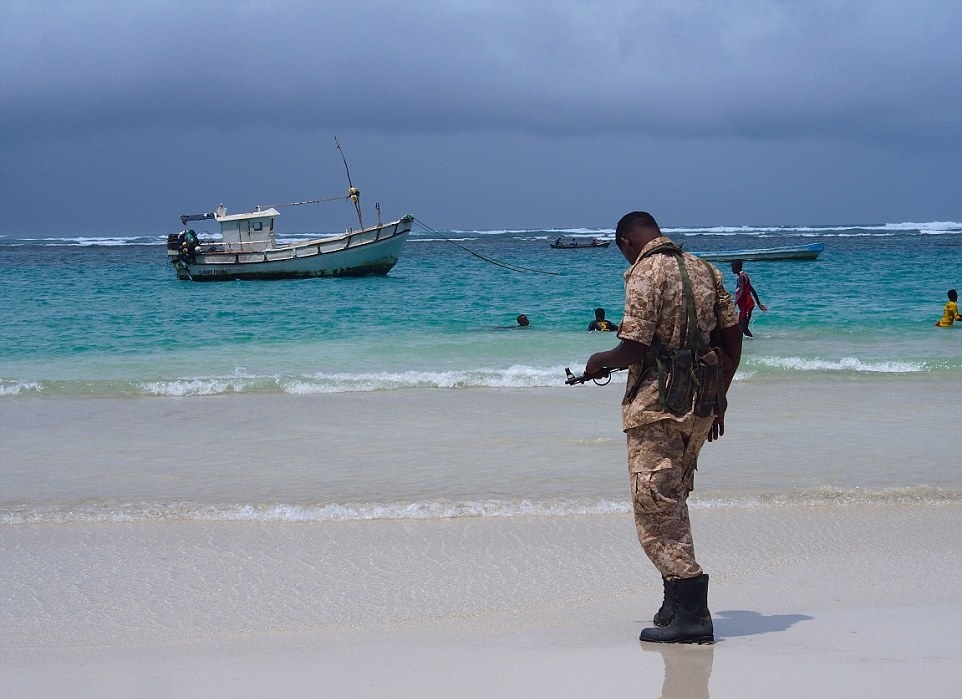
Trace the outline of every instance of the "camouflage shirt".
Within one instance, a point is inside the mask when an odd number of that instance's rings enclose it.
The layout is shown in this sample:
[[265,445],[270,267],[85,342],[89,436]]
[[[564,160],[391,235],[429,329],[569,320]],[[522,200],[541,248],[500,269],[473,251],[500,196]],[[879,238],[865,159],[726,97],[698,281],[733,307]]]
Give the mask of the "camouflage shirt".
[[[659,343],[669,349],[684,348],[688,321],[687,307],[678,261],[674,255],[657,253],[644,258],[645,252],[671,241],[666,237],[660,237],[646,244],[637,260],[625,274],[626,296],[624,316],[617,337],[650,346]],[[722,274],[712,265],[686,252],[685,261],[692,287],[698,329],[706,344],[716,324],[715,305],[718,300],[718,316],[723,328],[738,325],[738,317],[730,295],[724,287]],[[629,365],[626,396],[622,406],[624,430],[641,426],[663,419],[683,420],[659,406],[657,372],[643,363]],[[631,391],[637,384],[638,388],[632,400]]]

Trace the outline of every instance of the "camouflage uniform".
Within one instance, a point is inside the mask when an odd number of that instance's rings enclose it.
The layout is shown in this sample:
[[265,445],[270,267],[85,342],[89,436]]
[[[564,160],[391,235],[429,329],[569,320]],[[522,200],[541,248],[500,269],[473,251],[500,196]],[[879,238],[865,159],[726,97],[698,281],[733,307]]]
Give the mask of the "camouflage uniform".
[[[711,429],[714,417],[698,418],[691,409],[686,415],[677,416],[660,407],[657,371],[646,362],[628,368],[628,388],[622,407],[624,429],[627,435],[629,468],[635,522],[640,542],[645,552],[664,578],[671,580],[699,576],[703,571],[695,559],[687,502],[688,495],[692,489],[698,454]],[[683,349],[688,319],[687,308],[678,261],[674,255],[656,253],[644,258],[645,252],[671,241],[662,236],[646,244],[637,262],[625,273],[626,289],[625,313],[617,337],[651,346],[659,343],[670,349]],[[706,342],[716,323],[715,309],[716,299],[722,328],[738,325],[738,318],[729,293],[725,290],[721,273],[714,267],[689,254],[684,255],[691,282],[698,328]]]

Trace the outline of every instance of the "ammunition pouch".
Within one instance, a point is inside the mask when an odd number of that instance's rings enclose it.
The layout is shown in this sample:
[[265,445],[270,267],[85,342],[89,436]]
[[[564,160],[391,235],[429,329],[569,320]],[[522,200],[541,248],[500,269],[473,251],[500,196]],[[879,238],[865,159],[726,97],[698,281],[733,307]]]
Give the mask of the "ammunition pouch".
[[694,353],[686,348],[667,352],[660,352],[656,358],[658,368],[659,388],[659,401],[662,407],[672,413],[679,416],[686,414],[691,410],[696,379],[694,368]]
[[719,349],[712,349],[698,358],[696,368],[696,375],[698,384],[695,397],[695,414],[699,417],[705,417],[724,414],[727,407],[727,400],[724,379],[724,366]]
[[712,349],[697,356],[692,349],[680,349],[672,351],[662,350],[656,354],[655,362],[658,369],[659,391],[659,404],[666,410],[679,417],[685,415],[693,409],[696,415],[701,418],[723,413],[727,403],[724,387],[723,365],[718,350]]

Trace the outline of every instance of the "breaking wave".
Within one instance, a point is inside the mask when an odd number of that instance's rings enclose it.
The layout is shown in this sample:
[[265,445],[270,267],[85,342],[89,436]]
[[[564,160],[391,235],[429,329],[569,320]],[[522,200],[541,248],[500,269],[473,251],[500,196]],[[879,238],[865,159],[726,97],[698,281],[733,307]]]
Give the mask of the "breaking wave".
[[[228,374],[208,376],[190,376],[150,379],[136,378],[116,378],[69,380],[0,378],[0,399],[41,395],[83,397],[184,397],[241,394],[282,393],[298,395],[353,393],[418,389],[435,389],[439,390],[564,388],[565,365],[542,367],[518,364],[503,368],[350,372],[318,372],[307,374],[258,374],[239,368]],[[735,381],[764,380],[779,376],[827,374],[868,374],[896,376],[901,375],[953,372],[958,370],[957,361],[937,362],[918,360],[872,360],[849,356],[838,358],[765,355],[744,357]],[[612,375],[611,383],[624,385],[627,374],[620,372]],[[568,365],[579,371],[582,365],[574,358]]]
[[763,356],[750,358],[745,362],[750,366],[758,366],[800,372],[811,372],[815,371],[826,372],[885,373],[899,374],[925,372],[927,367],[922,361],[863,361],[855,357],[843,357],[839,359],[804,358],[795,356],[789,357],[781,357]]
[[[541,367],[515,365],[502,369],[488,368],[442,371],[417,371],[353,373],[321,372],[303,375],[258,375],[239,370],[229,375],[146,380],[140,379],[116,379],[97,381],[23,381],[0,379],[0,397],[36,394],[103,397],[116,396],[155,396],[180,397],[251,393],[326,394],[417,389],[462,389],[481,388],[514,389],[549,387],[564,387],[565,366]],[[624,375],[615,374],[612,378],[614,383],[626,381]]]
[[[251,504],[210,504],[183,502],[161,503],[129,503],[113,505],[84,504],[71,507],[28,507],[0,508],[0,525],[106,523],[168,522],[187,521],[221,522],[296,523],[389,520],[430,520],[475,517],[551,517],[630,514],[632,510],[629,501],[556,498],[543,500],[508,500],[486,499],[458,501],[434,500],[389,503]],[[783,492],[693,495],[689,502],[692,509],[730,509],[878,505],[945,505],[962,503],[962,490],[920,486],[878,489],[826,487]]]
[[[810,237],[892,236],[916,233],[920,235],[942,235],[962,233],[962,222],[934,221],[831,226],[801,225],[764,226],[758,225],[691,227],[682,226],[664,229],[666,233],[690,236],[754,236],[765,237],[783,235]],[[167,232],[158,235],[78,236],[69,234],[40,236],[0,236],[0,245],[13,246],[113,247],[124,246],[165,245]],[[444,231],[446,238],[468,241],[483,237],[502,237],[524,239],[551,237],[559,235],[578,237],[611,237],[615,231],[611,228],[561,227],[560,228],[528,229],[517,228],[470,230],[460,229]],[[284,240],[299,240],[338,234],[337,232],[292,232],[285,234]],[[440,240],[429,231],[412,231],[411,241]]]

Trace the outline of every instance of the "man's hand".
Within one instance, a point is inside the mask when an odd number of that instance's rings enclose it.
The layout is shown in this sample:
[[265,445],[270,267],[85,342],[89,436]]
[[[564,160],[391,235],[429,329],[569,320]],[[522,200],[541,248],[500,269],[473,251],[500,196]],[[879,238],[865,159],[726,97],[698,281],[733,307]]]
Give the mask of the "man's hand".
[[600,352],[591,355],[587,361],[584,373],[585,379],[603,378],[605,365],[601,356],[608,354],[604,352]]
[[592,378],[606,367],[610,370],[615,368],[623,369],[634,363],[643,362],[648,349],[646,345],[630,340],[622,340],[613,349],[592,354],[588,359],[586,363],[585,373]]
[[610,377],[610,370],[604,367],[601,367],[593,371],[589,371],[589,364],[585,369],[584,373],[582,377],[585,381],[602,379]]
[[724,412],[723,414],[716,416],[708,435],[707,440],[710,442],[714,441],[720,438],[724,435]]

